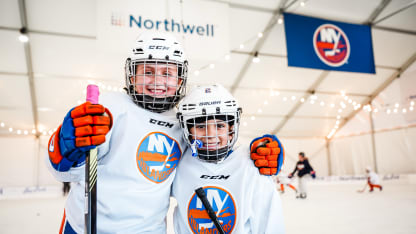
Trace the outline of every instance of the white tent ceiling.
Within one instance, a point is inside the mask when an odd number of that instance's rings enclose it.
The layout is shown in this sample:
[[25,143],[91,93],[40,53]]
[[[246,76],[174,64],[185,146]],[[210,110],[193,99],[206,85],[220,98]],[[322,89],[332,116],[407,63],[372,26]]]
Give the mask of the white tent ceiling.
[[[397,75],[416,60],[416,2],[407,0],[372,0],[368,1],[354,0],[310,0],[301,8],[300,1],[258,0],[231,0],[227,1],[207,0],[229,5],[229,16],[230,60],[214,58],[198,59],[190,57],[189,85],[219,83],[231,89],[243,107],[242,136],[252,137],[265,132],[270,132],[289,137],[325,137],[331,131],[340,115],[340,127],[360,110],[354,110],[352,103],[367,104],[381,88],[391,83]],[[5,125],[0,130],[1,135],[16,134],[16,130],[31,130],[36,127],[47,131],[58,126],[68,109],[78,103],[86,95],[82,92],[89,80],[103,83],[107,89],[118,90],[124,83],[124,55],[99,50],[96,41],[97,28],[96,15],[97,1],[33,0],[1,0],[0,7],[0,120]],[[376,75],[344,72],[328,72],[320,70],[287,67],[285,34],[283,24],[276,23],[280,10],[287,12],[358,24],[374,23],[372,30]],[[30,40],[26,45],[18,41],[19,29],[23,26],[27,27]],[[251,63],[255,51],[259,52],[260,63]],[[310,96],[315,90],[316,100],[311,105]],[[351,103],[340,95],[344,90]],[[340,103],[343,99],[347,108],[340,108]],[[207,68],[210,63],[215,64],[214,70]],[[257,38],[258,32],[263,32],[263,38]],[[199,48],[185,48],[190,51]],[[13,132],[8,131],[9,126],[13,128]]]

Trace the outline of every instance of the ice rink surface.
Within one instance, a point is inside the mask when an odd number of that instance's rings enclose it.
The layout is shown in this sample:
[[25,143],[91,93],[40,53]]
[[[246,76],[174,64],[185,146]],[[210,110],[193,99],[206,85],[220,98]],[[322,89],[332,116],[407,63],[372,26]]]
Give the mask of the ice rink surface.
[[[416,185],[391,181],[383,182],[384,187],[382,192],[377,191],[360,193],[356,192],[363,187],[363,183],[313,183],[309,185],[309,191],[307,199],[301,200],[295,198],[295,194],[289,187],[281,196],[283,208],[286,233],[291,234],[398,234],[407,234],[416,233]],[[48,198],[33,198],[0,200],[0,234],[26,233],[37,233],[41,234],[58,233],[63,213],[65,197],[52,196]],[[168,233],[174,233],[171,226],[172,214],[170,209],[168,217]]]

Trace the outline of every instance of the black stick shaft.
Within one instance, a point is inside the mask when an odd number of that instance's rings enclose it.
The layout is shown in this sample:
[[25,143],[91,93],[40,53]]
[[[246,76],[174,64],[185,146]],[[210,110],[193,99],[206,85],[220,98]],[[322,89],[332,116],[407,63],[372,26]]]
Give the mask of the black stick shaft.
[[217,229],[220,234],[225,234],[225,232],[219,222],[215,212],[214,211],[207,199],[206,193],[205,192],[202,187],[199,188],[195,190],[195,191],[197,195],[203,204],[210,218],[216,227]]
[[97,148],[91,150],[87,153],[85,169],[85,196],[86,200],[85,219],[85,234],[96,234],[96,221],[97,199]]

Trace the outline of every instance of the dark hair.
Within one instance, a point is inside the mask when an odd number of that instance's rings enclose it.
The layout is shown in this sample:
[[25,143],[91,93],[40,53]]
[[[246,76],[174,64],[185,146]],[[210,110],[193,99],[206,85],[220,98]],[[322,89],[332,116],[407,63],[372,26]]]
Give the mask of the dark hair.
[[299,152],[299,155],[303,157],[305,157],[305,153],[303,152]]

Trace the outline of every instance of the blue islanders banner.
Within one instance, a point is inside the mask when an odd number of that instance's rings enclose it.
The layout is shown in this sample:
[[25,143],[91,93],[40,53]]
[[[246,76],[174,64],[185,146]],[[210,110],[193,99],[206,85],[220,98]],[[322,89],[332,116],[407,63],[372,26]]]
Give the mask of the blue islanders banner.
[[294,14],[284,13],[284,22],[286,37],[288,64],[290,66],[330,70],[367,73],[375,74],[375,70],[371,30],[370,26],[345,23],[303,16]]

